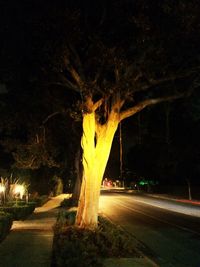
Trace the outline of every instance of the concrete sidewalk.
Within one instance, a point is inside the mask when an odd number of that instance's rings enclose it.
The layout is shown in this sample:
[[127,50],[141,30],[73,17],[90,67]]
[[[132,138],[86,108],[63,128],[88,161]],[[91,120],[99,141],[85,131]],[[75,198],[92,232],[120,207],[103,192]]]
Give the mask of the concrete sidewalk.
[[57,214],[60,203],[63,199],[69,196],[65,194],[63,194],[53,198],[49,201],[42,207],[36,208],[35,212],[25,221],[16,221],[14,222],[10,233],[4,241],[0,245],[0,266],[3,267],[51,267],[51,256],[53,237],[53,230],[52,228],[56,221]]

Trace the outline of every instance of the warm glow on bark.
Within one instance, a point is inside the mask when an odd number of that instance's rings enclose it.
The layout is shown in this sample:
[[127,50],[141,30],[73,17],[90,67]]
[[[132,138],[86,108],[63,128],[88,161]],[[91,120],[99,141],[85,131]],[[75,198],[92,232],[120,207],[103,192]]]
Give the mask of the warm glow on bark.
[[[95,111],[91,111],[93,112],[83,114],[83,133],[82,140],[83,156],[82,160],[83,166],[83,177],[79,202],[76,220],[76,225],[83,228],[90,228],[92,229],[96,227],[98,222],[98,208],[100,192],[101,184],[109,156],[112,144],[113,138],[118,126],[119,118],[118,114],[111,114],[106,124],[102,126],[96,124],[99,124],[95,119]],[[98,128],[98,133],[96,132]]]

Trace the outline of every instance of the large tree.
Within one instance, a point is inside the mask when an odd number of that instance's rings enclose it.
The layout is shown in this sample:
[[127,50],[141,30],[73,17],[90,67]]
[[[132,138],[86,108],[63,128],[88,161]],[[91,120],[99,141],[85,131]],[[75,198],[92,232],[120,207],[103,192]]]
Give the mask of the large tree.
[[[191,94],[192,90],[197,87],[199,62],[197,63],[195,53],[199,53],[194,39],[196,17],[193,9],[193,17],[185,18],[186,5],[179,5],[176,11],[170,4],[156,5],[150,5],[145,1],[141,4],[135,4],[131,6],[118,2],[111,11],[109,5],[104,12],[95,30],[99,32],[94,34],[94,25],[89,28],[90,35],[85,35],[85,39],[79,47],[68,45],[68,55],[64,58],[66,74],[64,79],[67,85],[81,94],[81,100],[83,127],[83,131],[81,144],[83,151],[82,161],[83,165],[83,176],[76,221],[76,226],[92,228],[97,227],[98,204],[102,180],[110,152],[114,136],[120,122],[149,106],[165,101],[171,101]],[[182,42],[177,43],[180,37]],[[196,51],[191,52],[191,48]]]

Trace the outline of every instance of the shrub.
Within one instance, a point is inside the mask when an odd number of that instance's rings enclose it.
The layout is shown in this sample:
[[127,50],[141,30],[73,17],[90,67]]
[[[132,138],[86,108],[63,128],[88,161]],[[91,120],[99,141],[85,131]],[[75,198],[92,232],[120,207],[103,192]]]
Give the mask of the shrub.
[[43,196],[32,197],[30,198],[30,202],[35,202],[36,203],[36,207],[40,207],[44,205],[49,199],[49,196],[45,195],[41,195]]
[[60,229],[61,229],[67,225],[69,226],[74,225],[76,216],[76,210],[71,209],[71,210],[60,209],[62,210],[58,213],[57,222],[55,226],[55,232]]
[[34,209],[36,207],[37,203],[32,201],[30,202],[28,202],[21,200],[16,201],[18,202],[14,201],[10,201],[6,203],[7,208],[8,207],[19,206],[26,206],[26,205],[30,206],[34,206]]
[[24,220],[34,211],[35,207],[35,205],[31,204],[27,204],[25,205],[18,205],[8,206],[4,206],[0,207],[0,211],[2,211],[8,213],[12,215],[13,220]]
[[2,241],[6,236],[9,232],[12,225],[12,216],[9,214],[4,212],[0,212],[0,241]]
[[75,200],[71,198],[64,198],[64,199],[60,204],[61,207],[63,207],[67,208],[71,207],[75,205]]
[[73,226],[74,221],[76,213],[74,212],[68,212],[62,211],[58,218],[57,225],[56,223],[54,231],[53,254],[53,266],[58,267],[79,267],[79,266],[83,267],[102,266],[101,259],[111,257],[129,257],[138,256],[134,249],[131,239],[128,234],[102,217],[99,218],[99,226],[95,231],[84,229],[77,228]]
[[91,242],[92,238],[92,231],[88,231],[76,228],[70,226],[55,235],[54,240],[54,245],[53,252],[54,250],[53,259],[54,263],[53,266],[58,267],[65,267],[69,266],[72,267],[76,267],[80,266],[82,267],[101,266],[100,261],[98,256],[97,258],[98,252],[98,248]]

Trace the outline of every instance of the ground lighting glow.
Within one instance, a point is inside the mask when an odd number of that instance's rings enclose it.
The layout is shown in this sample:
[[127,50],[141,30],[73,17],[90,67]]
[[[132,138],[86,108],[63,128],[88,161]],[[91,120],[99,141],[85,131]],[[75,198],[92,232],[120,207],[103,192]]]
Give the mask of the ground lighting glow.
[[14,195],[18,195],[19,194],[21,199],[22,199],[25,192],[25,187],[22,185],[15,185],[15,187],[13,191]]
[[5,186],[1,184],[0,185],[0,193],[6,192],[5,191]]

